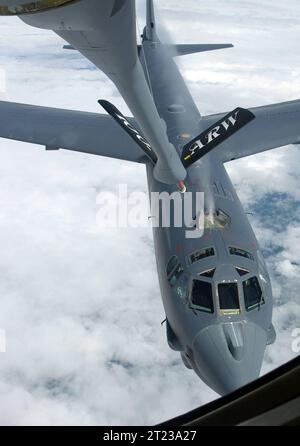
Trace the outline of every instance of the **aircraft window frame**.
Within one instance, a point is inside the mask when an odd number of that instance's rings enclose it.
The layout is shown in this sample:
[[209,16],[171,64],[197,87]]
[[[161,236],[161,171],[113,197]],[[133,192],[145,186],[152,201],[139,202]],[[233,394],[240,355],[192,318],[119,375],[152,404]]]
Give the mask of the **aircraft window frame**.
[[[209,247],[198,249],[191,253],[187,258],[187,264],[189,265],[193,265],[196,263],[197,263],[202,260],[216,256],[216,251],[214,247],[215,246],[209,246]],[[204,252],[209,250],[212,250],[213,254],[205,255],[197,260],[192,261],[192,256],[194,256],[198,253]]]
[[[229,250],[229,254],[232,255],[237,256],[248,259],[249,260],[254,261],[254,257],[252,253],[236,246],[230,246],[228,248]],[[231,252],[235,250],[237,252]]]
[[[253,276],[247,279],[246,279],[242,282],[244,298],[245,307],[247,312],[250,312],[260,307],[265,304],[265,299],[262,287],[257,276]],[[246,295],[244,286],[245,282],[248,282],[252,280],[256,280],[257,283],[261,292],[260,296],[260,300],[256,302],[257,303],[251,305],[247,305],[246,299]]]
[[[216,285],[217,290],[217,295],[220,313],[224,316],[231,315],[240,315],[242,312],[241,302],[240,289],[238,283],[239,282],[221,282]],[[234,285],[232,284],[236,285],[238,304],[238,308],[234,308],[228,309],[221,308],[221,302],[219,290],[219,286],[226,285]]]
[[[178,262],[178,256],[174,255],[169,259],[169,260],[167,264],[166,271],[168,277],[176,266]],[[175,262],[174,263],[174,264],[171,263]]]
[[[190,308],[197,311],[208,314],[212,314],[211,315],[215,313],[215,307],[213,291],[213,284],[209,281],[196,278],[192,278],[194,279],[191,281],[190,290],[190,299],[189,297],[190,303]],[[206,284],[209,288],[211,292],[211,295],[209,296],[209,300],[211,300],[211,305],[210,307],[206,307],[201,305],[198,305],[193,302],[193,292],[194,284],[195,282],[202,283]]]
[[198,272],[198,276],[205,277],[210,279],[211,277],[212,279],[216,270],[215,266],[214,268],[210,268],[199,273]]
[[250,271],[246,268],[238,266],[235,267],[235,268],[238,273],[240,277],[242,277],[248,274],[250,274]]
[[[180,261],[179,257],[175,255],[173,255],[169,260],[166,267],[167,279],[171,287],[174,287],[181,275],[183,274],[184,270]],[[169,268],[172,261],[175,261],[174,266],[173,264],[171,268]]]

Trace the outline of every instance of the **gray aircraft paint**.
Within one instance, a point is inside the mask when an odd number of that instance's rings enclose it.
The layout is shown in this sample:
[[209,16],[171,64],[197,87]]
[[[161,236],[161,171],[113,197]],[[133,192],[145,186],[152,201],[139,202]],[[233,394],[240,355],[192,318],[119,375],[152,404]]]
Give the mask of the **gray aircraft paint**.
[[[112,1],[81,0],[46,12],[22,15],[22,20],[31,25],[54,30],[113,80],[136,118],[128,120],[141,130],[159,157],[155,168],[139,148],[112,119],[105,115],[37,107],[0,102],[0,136],[44,145],[49,149],[62,148],[146,163],[149,192],[177,191],[176,182],[184,177],[189,191],[195,194],[200,191],[206,193],[205,209],[213,215],[220,210],[229,218],[224,227],[208,224],[203,237],[196,239],[185,238],[186,227],[154,228],[153,233],[160,287],[167,319],[166,324],[167,337],[170,347],[179,352],[186,366],[195,370],[199,377],[220,394],[225,394],[255,379],[259,374],[266,345],[275,341],[275,332],[272,323],[272,292],[269,276],[257,240],[225,168],[224,162],[287,144],[300,142],[298,130],[299,101],[249,109],[256,118],[185,171],[180,160],[183,146],[223,117],[226,113],[210,116],[201,116],[179,72],[168,47],[161,44],[156,32],[153,2],[147,1],[147,25],[144,32],[142,47],[137,50],[135,19],[135,4],[134,0]],[[200,273],[215,268],[213,278],[200,278],[212,285],[214,313],[204,313],[191,308],[190,296],[184,294],[184,285],[199,277]],[[226,314],[220,310],[218,284],[236,283],[239,291],[240,313]],[[242,281],[253,276],[258,278],[266,302],[251,311],[246,312]],[[166,265],[175,254],[184,268],[179,280],[171,287],[167,277]],[[195,250],[214,247],[214,254],[190,265],[188,258]],[[229,254],[229,246],[244,249],[252,255],[251,259]],[[182,49],[181,54],[209,49],[206,45],[186,46]],[[240,276],[235,267],[249,270],[246,275]],[[210,49],[218,49],[222,45],[214,45]]]

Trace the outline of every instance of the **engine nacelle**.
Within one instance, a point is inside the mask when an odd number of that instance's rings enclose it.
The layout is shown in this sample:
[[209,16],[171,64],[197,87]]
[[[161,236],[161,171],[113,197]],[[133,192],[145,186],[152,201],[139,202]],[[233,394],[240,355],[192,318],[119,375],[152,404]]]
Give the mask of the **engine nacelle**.
[[[126,5],[127,10],[131,9],[130,4],[134,4],[134,0],[39,0],[35,1],[23,0],[0,0],[0,15],[18,15],[26,23],[32,26],[44,29],[50,29],[54,31],[100,31],[106,34],[113,29],[112,18]],[[132,25],[128,21],[128,26]]]
[[0,0],[0,15],[19,15],[27,13],[31,13],[40,12],[45,10],[59,7],[65,5],[65,4],[74,2],[76,0],[39,0],[33,1],[25,0],[21,1],[13,0]]

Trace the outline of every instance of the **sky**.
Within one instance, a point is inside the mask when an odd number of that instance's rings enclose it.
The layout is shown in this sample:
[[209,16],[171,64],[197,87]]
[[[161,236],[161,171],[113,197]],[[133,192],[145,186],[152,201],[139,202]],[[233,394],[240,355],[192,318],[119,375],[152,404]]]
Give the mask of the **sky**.
[[[64,151],[46,152],[38,146],[0,139],[0,328],[6,331],[7,353],[0,353],[0,425],[115,425],[154,424],[193,409],[218,397],[191,371],[185,368],[178,354],[169,349],[161,322],[165,317],[158,286],[151,228],[100,230],[96,227],[97,197],[101,191],[117,192],[117,185],[127,183],[129,191],[146,191],[146,176],[143,166],[109,159]],[[300,5],[298,1],[260,0],[219,0],[207,2],[196,0],[160,0],[158,15],[175,42],[182,43],[233,43],[235,48],[181,58],[180,66],[202,115],[230,110],[238,106],[252,107],[300,98]],[[292,349],[293,330],[300,327],[300,306],[298,290],[300,283],[300,153],[297,147],[289,146],[230,163],[226,166],[253,226],[264,253],[272,280],[274,299],[274,323],[278,336],[275,344],[267,348],[261,373],[266,373],[296,356]],[[0,95],[1,100],[95,112],[101,112],[97,100],[103,98],[111,101],[126,114],[128,109],[111,82],[76,52],[62,50],[63,41],[52,32],[31,28],[16,18],[0,18],[0,69],[6,78],[6,89]],[[144,23],[144,1],[138,1],[138,21],[141,30]]]

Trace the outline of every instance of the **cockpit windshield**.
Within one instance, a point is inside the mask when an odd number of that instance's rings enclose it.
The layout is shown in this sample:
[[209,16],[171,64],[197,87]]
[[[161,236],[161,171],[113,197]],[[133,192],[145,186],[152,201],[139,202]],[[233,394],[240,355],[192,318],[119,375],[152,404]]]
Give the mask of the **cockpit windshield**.
[[264,300],[262,295],[262,291],[258,280],[257,277],[253,277],[249,279],[248,279],[243,282],[243,287],[244,295],[246,310],[250,311],[262,304],[264,304]]
[[192,285],[191,302],[191,306],[197,310],[209,313],[213,313],[214,309],[212,289],[212,285],[210,283],[198,280],[194,280]]
[[236,282],[231,283],[222,283],[218,285],[218,293],[219,297],[220,309],[222,314],[240,314],[240,306],[238,290],[238,286]]

